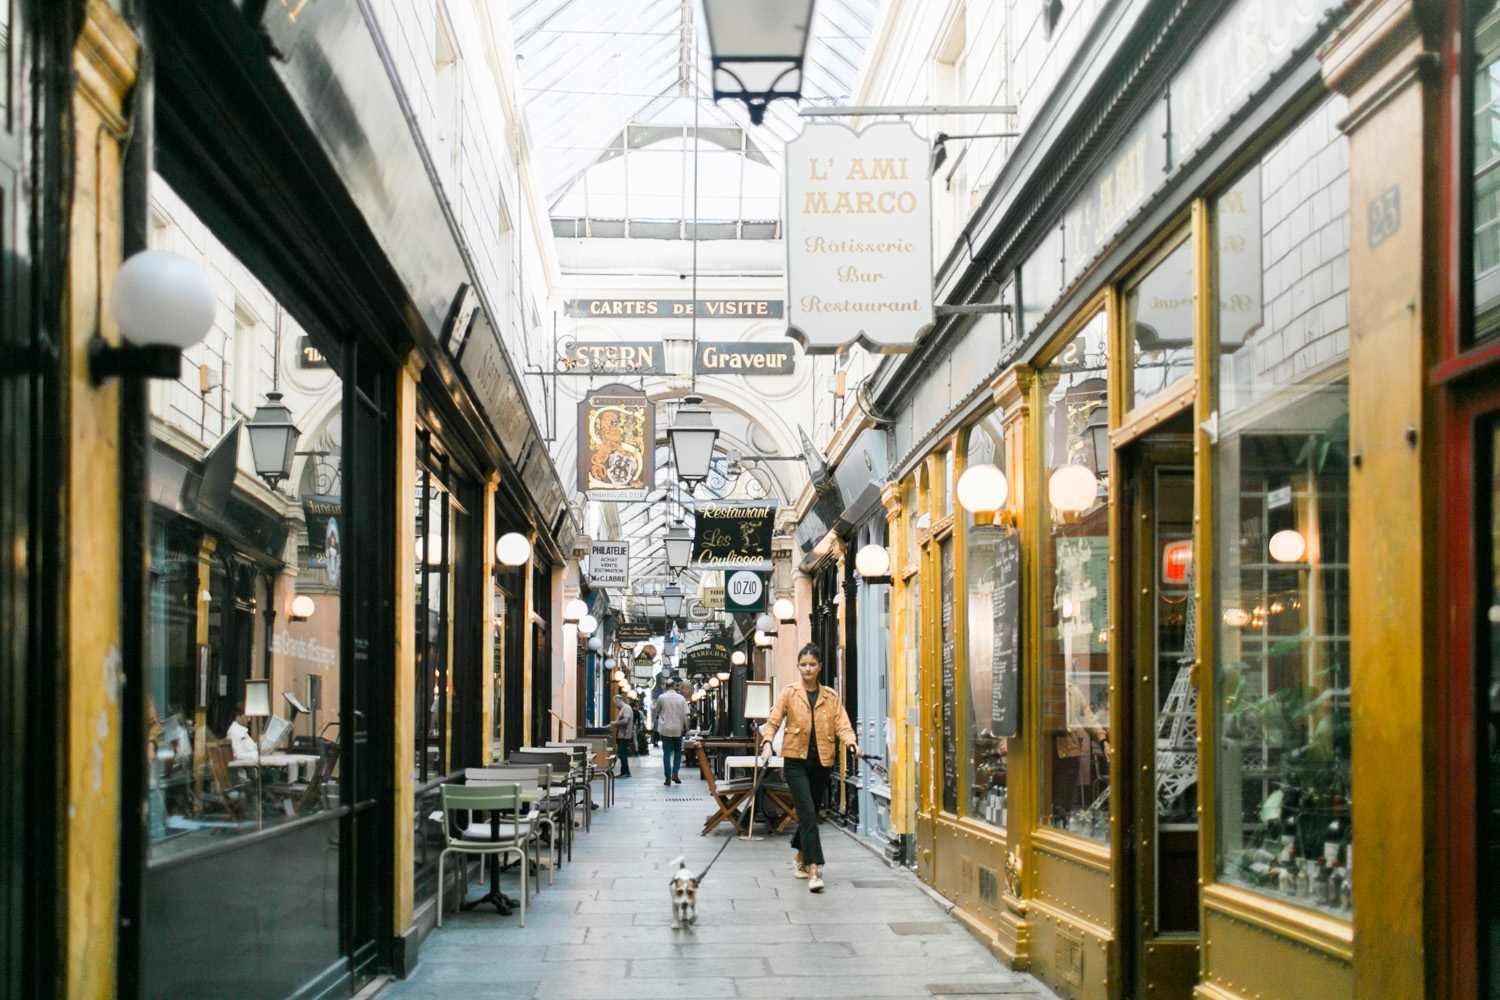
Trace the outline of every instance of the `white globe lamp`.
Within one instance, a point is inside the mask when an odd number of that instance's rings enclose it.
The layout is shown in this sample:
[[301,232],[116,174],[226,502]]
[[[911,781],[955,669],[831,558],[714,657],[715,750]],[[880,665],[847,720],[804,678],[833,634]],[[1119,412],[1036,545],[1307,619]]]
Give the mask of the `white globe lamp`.
[[1085,511],[1093,505],[1097,496],[1098,481],[1093,472],[1082,465],[1068,464],[1055,469],[1048,480],[1048,499],[1055,510],[1065,513]]
[[531,555],[531,544],[525,536],[516,532],[509,532],[500,537],[496,545],[496,557],[499,562],[507,566],[518,566],[527,562]]
[[987,513],[997,511],[1004,506],[1008,498],[1008,483],[1003,472],[994,464],[980,464],[968,467],[957,481],[956,492],[958,502],[967,510],[974,513]]
[[1273,534],[1269,541],[1269,551],[1273,559],[1279,562],[1288,563],[1301,561],[1306,551],[1306,542],[1303,536],[1298,531],[1291,529],[1284,529]]
[[888,577],[890,572],[890,559],[889,552],[884,546],[872,543],[862,547],[855,555],[855,567],[857,572],[866,579]]

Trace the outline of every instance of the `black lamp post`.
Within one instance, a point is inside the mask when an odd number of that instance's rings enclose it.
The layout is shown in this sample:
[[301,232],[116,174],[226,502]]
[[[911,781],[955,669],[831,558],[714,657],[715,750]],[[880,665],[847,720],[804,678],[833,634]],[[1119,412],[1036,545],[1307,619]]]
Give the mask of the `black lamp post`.
[[754,4],[740,0],[702,0],[711,52],[713,93],[715,102],[725,97],[745,102],[752,124],[761,125],[767,105],[777,97],[797,101],[801,95],[803,65],[813,10],[813,0],[760,0]]
[[702,397],[690,395],[685,397],[667,431],[677,477],[691,488],[706,480],[709,474],[714,445],[719,435],[719,429],[713,425],[712,412],[702,405]]
[[1111,448],[1109,438],[1108,413],[1107,403],[1101,402],[1090,411],[1084,428],[1092,453],[1093,472],[1101,479],[1107,475],[1109,470],[1109,455]]
[[246,427],[249,435],[255,471],[273,490],[280,481],[290,477],[295,447],[301,431],[292,422],[291,410],[281,402],[282,394],[274,391],[266,394],[266,403],[258,407]]
[[677,519],[667,531],[663,539],[667,565],[675,573],[680,572],[686,568],[691,560],[693,541],[693,532],[687,528],[683,520]]

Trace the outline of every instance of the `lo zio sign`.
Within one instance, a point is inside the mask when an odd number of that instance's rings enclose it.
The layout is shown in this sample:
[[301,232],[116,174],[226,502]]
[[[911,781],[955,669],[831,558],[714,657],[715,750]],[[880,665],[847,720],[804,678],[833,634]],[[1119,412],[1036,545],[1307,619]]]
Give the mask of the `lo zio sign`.
[[928,145],[908,123],[881,123],[856,132],[842,124],[811,124],[786,147],[786,221],[788,334],[802,343],[808,353],[832,353],[856,341],[872,351],[889,353],[909,351],[933,324],[931,189],[928,174]]

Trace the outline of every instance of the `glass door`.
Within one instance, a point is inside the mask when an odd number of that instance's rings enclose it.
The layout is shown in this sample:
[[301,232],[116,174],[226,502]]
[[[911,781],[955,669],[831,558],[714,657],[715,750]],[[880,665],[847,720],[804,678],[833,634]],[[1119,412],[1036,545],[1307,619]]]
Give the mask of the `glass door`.
[[1197,653],[1193,576],[1193,512],[1194,484],[1189,435],[1172,433],[1170,426],[1125,451],[1126,547],[1124,629],[1120,680],[1128,707],[1121,749],[1130,765],[1121,769],[1122,819],[1127,892],[1122,925],[1133,944],[1132,955],[1137,994],[1174,998],[1190,998],[1199,967],[1197,690],[1193,671]]

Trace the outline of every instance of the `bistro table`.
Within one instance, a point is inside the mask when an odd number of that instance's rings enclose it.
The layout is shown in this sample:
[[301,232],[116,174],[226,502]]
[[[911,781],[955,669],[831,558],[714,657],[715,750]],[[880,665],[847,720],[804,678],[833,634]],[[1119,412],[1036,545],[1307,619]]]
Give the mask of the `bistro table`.
[[312,768],[320,758],[316,754],[264,753],[257,758],[235,759],[229,762],[228,767],[237,769],[285,767],[287,771],[287,782],[294,782],[298,781],[298,773],[302,765],[308,765],[308,777],[312,778]]
[[[501,916],[509,916],[517,902],[501,891],[499,882],[501,865],[499,855],[491,859],[490,889],[487,893],[472,900],[460,902],[460,910],[468,911],[487,903],[494,905]],[[519,797],[521,804],[531,804],[541,800],[544,794],[540,788],[520,790]],[[500,816],[498,810],[490,810],[490,819],[493,839],[499,840]],[[530,865],[530,858],[523,855],[522,864]],[[505,784],[509,782],[495,782],[495,784]]]

